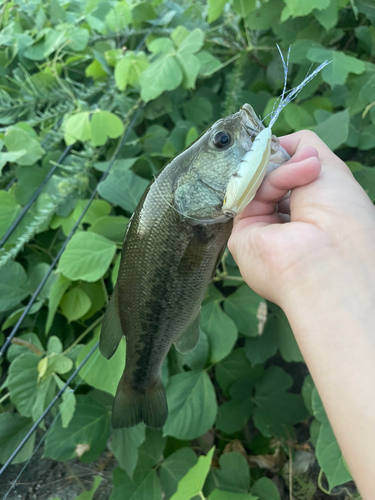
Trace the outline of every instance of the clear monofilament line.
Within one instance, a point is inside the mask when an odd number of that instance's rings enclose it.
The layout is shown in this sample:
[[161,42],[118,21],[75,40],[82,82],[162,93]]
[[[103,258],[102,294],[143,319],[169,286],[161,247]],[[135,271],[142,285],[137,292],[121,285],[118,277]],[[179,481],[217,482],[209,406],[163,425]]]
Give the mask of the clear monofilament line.
[[274,124],[282,111],[299,93],[320,71],[326,66],[332,62],[327,60],[321,64],[296,87],[287,92],[286,91],[286,85],[287,79],[290,49],[290,47],[288,51],[287,61],[286,62],[279,46],[277,45],[282,61],[284,73],[284,84],[282,94],[279,101],[277,108],[271,112],[271,120],[268,126],[271,128]]

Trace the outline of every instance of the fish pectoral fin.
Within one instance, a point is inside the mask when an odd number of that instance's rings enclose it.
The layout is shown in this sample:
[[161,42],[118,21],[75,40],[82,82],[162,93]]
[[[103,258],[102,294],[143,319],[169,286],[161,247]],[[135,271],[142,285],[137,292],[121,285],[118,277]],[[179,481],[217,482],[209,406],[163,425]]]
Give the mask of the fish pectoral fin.
[[196,317],[188,327],[187,327],[174,344],[178,352],[183,354],[191,352],[196,346],[199,340],[200,313],[200,309]]
[[115,287],[108,305],[102,324],[99,345],[100,352],[108,359],[112,357],[116,350],[124,334],[122,328],[118,309],[117,294],[117,287]]

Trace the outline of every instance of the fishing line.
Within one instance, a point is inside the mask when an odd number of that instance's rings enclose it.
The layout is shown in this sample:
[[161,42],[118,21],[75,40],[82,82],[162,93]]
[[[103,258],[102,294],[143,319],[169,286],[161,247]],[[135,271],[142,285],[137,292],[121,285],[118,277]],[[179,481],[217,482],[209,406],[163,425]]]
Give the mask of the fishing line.
[[[16,228],[26,213],[30,208],[44,187],[60,165],[72,148],[72,146],[65,147],[65,149],[57,161],[57,162],[51,169],[25,206],[24,207],[16,219],[12,223],[0,241],[0,249],[2,248],[7,240]],[[15,179],[12,181],[15,182]]]
[[[41,415],[33,425],[26,435],[19,444],[0,470],[0,476],[2,475],[26,443],[55,404],[68,387],[69,385],[93,354],[98,347],[99,342],[96,343],[68,379],[62,388],[57,392],[55,396]],[[13,482],[4,499],[14,487],[19,478],[26,468],[35,454],[40,445],[45,439],[47,434],[61,413],[61,409],[37,446],[34,450],[32,455],[26,463],[17,477]],[[82,376],[81,379],[74,390],[72,390],[72,395],[83,382]],[[86,375],[92,366],[91,366],[85,374]],[[92,363],[96,360],[93,357]],[[100,355],[98,351],[96,355]],[[68,399],[65,404],[69,402]]]
[[47,272],[39,284],[18,320],[0,350],[0,359],[4,354],[8,346],[15,335],[39,294],[52,272],[56,264],[59,260],[66,247],[77,229],[90,206],[97,192],[99,184],[106,179],[113,164],[116,159],[119,152],[134,127],[142,108],[142,104],[139,104],[132,119],[109,164],[106,170],[101,177],[97,185],[93,191],[87,203],[71,231],[69,235],[65,240],[62,246],[56,256],[53,260]]

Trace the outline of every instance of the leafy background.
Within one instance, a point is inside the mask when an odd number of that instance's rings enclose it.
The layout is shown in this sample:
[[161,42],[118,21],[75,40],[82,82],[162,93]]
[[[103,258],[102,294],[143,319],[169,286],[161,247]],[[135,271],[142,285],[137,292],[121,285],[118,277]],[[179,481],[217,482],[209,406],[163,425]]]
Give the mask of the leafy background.
[[[71,374],[97,342],[104,311],[116,279],[123,236],[129,218],[151,177],[213,122],[249,102],[260,116],[267,116],[282,88],[283,70],[276,43],[286,52],[291,44],[289,88],[299,83],[311,68],[326,59],[333,60],[282,113],[273,129],[278,136],[305,128],[315,131],[349,166],[371,199],[375,201],[375,42],[375,8],[372,0],[231,0],[188,1],[8,0],[1,5],[0,60],[0,238],[53,167],[53,174],[0,253],[0,345],[9,334],[72,230],[76,229],[56,267],[27,314],[2,363],[0,398],[0,463],[4,463]],[[110,432],[111,403],[124,364],[125,340],[109,362],[96,351],[16,458],[1,486],[4,495],[24,463],[26,477],[39,459],[42,470],[56,469],[74,488],[43,489],[47,481],[32,479],[22,498],[92,498],[144,500],[174,499],[247,500],[312,499],[329,498],[359,498],[313,383],[282,310],[264,300],[245,285],[230,254],[226,253],[203,304],[200,343],[191,354],[182,356],[172,347],[162,370],[171,414],[162,432],[140,426]],[[87,468],[85,480],[70,473],[78,462]],[[113,485],[102,487],[113,471]],[[124,135],[137,111],[135,126]],[[116,158],[103,182],[99,179]],[[90,195],[94,198],[83,217]],[[64,151],[62,164],[55,166]]]

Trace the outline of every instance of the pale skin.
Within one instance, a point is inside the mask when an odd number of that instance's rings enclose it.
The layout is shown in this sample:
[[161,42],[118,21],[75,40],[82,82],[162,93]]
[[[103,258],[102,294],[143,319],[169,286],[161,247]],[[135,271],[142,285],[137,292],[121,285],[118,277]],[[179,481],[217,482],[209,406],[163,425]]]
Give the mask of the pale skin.
[[[255,198],[234,221],[234,227],[228,246],[249,286],[265,298],[278,304],[286,314],[319,393],[340,446],[363,500],[374,499],[375,443],[375,208],[363,189],[355,180],[348,167],[312,132],[303,131],[281,138],[281,144],[293,158],[266,177]],[[284,198],[291,189],[290,201]]]

